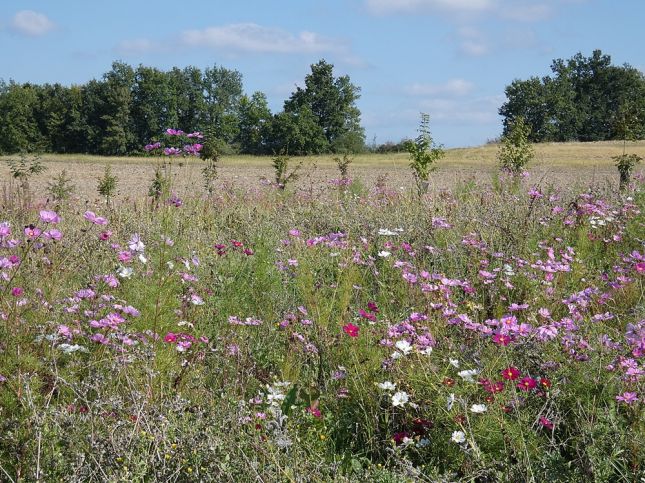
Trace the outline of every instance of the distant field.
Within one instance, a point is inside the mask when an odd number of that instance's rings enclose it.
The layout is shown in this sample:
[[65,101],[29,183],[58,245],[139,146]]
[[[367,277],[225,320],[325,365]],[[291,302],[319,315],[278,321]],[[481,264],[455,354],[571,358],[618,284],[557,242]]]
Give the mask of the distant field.
[[[535,145],[536,158],[529,168],[535,183],[557,185],[617,182],[617,174],[610,157],[622,153],[622,142],[598,142],[594,143],[551,143]],[[119,178],[119,198],[136,197],[145,194],[153,173],[153,166],[161,159],[146,157],[110,157],[83,155],[43,155],[42,159],[48,170],[36,178],[32,184],[37,193],[44,196],[48,180],[66,169],[77,187],[77,196],[84,201],[96,198],[96,180],[102,173],[105,165],[111,164],[115,173]],[[446,157],[437,164],[437,170],[432,176],[432,189],[451,188],[457,183],[472,179],[486,182],[495,170],[498,145],[486,145],[481,147],[449,149],[446,153]],[[411,187],[413,181],[408,169],[408,154],[381,154],[356,155],[349,171],[352,177],[367,186],[373,185],[379,177],[385,176],[390,187],[396,189]],[[237,156],[224,156],[220,163],[218,183],[235,188],[261,188],[260,178],[272,179],[271,157]],[[324,190],[330,180],[338,176],[333,155],[292,158],[292,165],[302,162],[301,175],[297,183],[298,188],[308,191]],[[195,187],[201,187],[201,162],[196,159],[176,159],[173,163],[174,189],[181,195],[195,192]],[[628,150],[645,158],[645,141],[628,144]],[[0,179],[7,183],[9,179],[9,171],[4,161],[12,157],[0,157]]]

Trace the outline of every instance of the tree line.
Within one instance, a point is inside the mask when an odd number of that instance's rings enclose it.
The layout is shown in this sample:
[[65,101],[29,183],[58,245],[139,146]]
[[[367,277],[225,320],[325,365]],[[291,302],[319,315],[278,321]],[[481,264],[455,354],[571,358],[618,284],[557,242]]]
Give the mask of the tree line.
[[334,77],[332,64],[320,59],[306,76],[304,88],[298,87],[286,101],[282,112],[271,114],[265,93],[244,94],[242,76],[239,72],[215,65],[202,71],[198,67],[174,68],[168,71],[141,65],[136,68],[122,62],[114,62],[109,72],[82,85],[38,84],[0,81],[0,120],[3,130],[0,140],[0,154],[28,151],[109,155],[140,154],[145,144],[155,139],[167,128],[179,128],[187,132],[200,131],[223,153],[270,154],[314,154],[334,152],[358,152],[364,149],[365,139],[356,102],[360,96],[360,88],[352,84],[348,76]]
[[567,60],[557,59],[551,64],[552,76],[532,77],[526,80],[514,80],[505,90],[507,99],[498,112],[503,117],[504,135],[508,134],[510,129],[518,118],[523,118],[530,128],[529,139],[534,142],[587,141],[600,141],[618,139],[645,139],[645,76],[641,71],[627,64],[620,66],[612,65],[610,56],[596,49],[589,58],[579,53]]

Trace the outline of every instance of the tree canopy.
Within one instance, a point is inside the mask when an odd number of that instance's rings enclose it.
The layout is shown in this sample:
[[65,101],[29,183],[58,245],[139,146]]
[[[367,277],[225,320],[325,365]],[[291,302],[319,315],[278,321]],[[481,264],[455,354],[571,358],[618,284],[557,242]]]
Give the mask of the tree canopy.
[[333,152],[361,151],[364,147],[364,133],[360,123],[360,112],[355,104],[361,89],[352,84],[348,76],[334,77],[332,65],[323,60],[311,66],[311,73],[305,77],[305,88],[298,88],[285,103],[283,112],[272,114],[265,95],[260,91],[246,96],[243,87],[243,78],[239,72],[215,65],[204,70],[191,66],[182,69],[175,67],[168,71],[142,65],[134,67],[122,62],[114,62],[111,69],[99,79],[75,86],[23,84],[0,81],[0,119],[4,131],[0,139],[0,153],[27,151],[121,155],[140,153],[144,145],[155,139],[167,128],[178,128],[187,132],[202,131],[223,151],[253,154],[311,154]]
[[535,142],[548,141],[595,141],[622,139],[623,126],[627,119],[637,139],[645,137],[645,77],[641,71],[626,64],[622,66],[612,66],[610,57],[595,49],[591,57],[585,57],[580,53],[567,60],[557,59],[551,64],[552,76],[532,77],[526,80],[514,80],[505,90],[507,100],[498,111],[504,118],[504,134],[508,133],[515,120],[522,116],[531,129],[530,140]]

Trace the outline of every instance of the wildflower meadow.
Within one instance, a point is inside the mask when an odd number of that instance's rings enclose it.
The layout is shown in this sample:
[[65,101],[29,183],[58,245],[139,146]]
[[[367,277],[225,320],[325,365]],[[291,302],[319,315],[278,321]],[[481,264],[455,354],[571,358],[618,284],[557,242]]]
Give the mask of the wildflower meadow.
[[[265,180],[246,190],[224,187],[178,195],[168,183],[123,203],[104,197],[86,204],[33,192],[29,205],[7,196],[0,217],[0,481],[466,481],[489,482],[555,481],[578,482],[637,481],[645,475],[644,363],[645,349],[645,188],[640,176],[622,190],[610,184],[549,186],[532,177],[506,173],[462,182],[449,189],[391,189],[386,184],[358,185],[346,163],[343,175],[315,195]],[[184,146],[151,142],[145,150],[198,156],[204,142],[199,133],[186,134],[176,130],[168,136],[191,138]]]

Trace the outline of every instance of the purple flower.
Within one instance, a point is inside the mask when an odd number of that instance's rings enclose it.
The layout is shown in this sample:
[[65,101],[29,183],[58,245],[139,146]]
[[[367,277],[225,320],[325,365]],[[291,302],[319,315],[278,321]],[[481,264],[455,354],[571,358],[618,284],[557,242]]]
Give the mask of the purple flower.
[[637,398],[637,393],[633,392],[624,392],[624,393],[615,397],[616,401],[622,402],[629,405],[633,404],[635,402],[639,401],[638,396]]
[[9,223],[5,221],[0,223],[0,239],[6,238],[7,237],[11,235],[11,229]]
[[62,234],[59,230],[55,229],[51,229],[43,233],[44,238],[50,240],[58,241],[62,239]]

